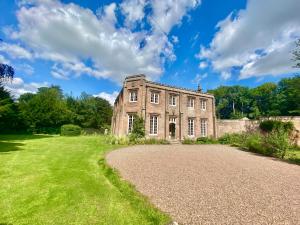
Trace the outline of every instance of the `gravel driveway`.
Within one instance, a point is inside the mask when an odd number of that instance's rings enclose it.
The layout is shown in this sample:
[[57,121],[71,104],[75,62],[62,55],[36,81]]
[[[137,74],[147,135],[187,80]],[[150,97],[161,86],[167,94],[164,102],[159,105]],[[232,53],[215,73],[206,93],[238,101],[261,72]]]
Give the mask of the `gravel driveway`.
[[118,169],[123,177],[135,185],[138,190],[148,197],[157,207],[171,215],[172,219],[180,224],[284,224],[300,224],[300,166],[295,165],[241,151],[229,146],[217,145],[153,145],[149,146],[136,146],[114,151],[107,155],[107,160],[110,165]]

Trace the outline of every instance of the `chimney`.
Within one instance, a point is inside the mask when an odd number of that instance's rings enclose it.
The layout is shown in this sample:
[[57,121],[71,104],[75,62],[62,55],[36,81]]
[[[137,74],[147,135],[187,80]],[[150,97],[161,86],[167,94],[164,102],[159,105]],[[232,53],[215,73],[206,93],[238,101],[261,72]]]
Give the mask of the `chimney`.
[[202,93],[202,89],[199,83],[198,85],[197,92]]

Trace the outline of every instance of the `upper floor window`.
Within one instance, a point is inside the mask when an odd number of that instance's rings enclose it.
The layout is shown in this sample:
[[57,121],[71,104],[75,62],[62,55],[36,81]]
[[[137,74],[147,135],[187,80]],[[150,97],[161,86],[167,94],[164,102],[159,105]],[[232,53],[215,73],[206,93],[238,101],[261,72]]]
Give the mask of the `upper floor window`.
[[128,117],[128,134],[130,134],[131,133],[133,129],[134,115],[133,114],[129,114]]
[[192,97],[188,97],[188,107],[190,108],[194,108],[195,99]]
[[174,95],[170,95],[169,100],[169,105],[172,106],[176,106],[176,96]]
[[158,131],[158,116],[154,115],[151,115],[150,118],[150,134],[153,135],[157,135]]
[[151,97],[150,102],[153,103],[158,104],[159,102],[159,93],[157,92],[151,92]]
[[202,100],[201,98],[200,103],[201,110],[206,110],[207,106],[207,100],[203,99]]
[[137,90],[131,90],[129,93],[129,101],[132,102],[137,102]]
[[188,121],[188,136],[194,136],[195,134],[195,127],[194,124],[195,126],[194,121],[195,121],[194,118],[189,118]]
[[200,127],[201,137],[207,137],[207,119],[201,119],[200,122]]

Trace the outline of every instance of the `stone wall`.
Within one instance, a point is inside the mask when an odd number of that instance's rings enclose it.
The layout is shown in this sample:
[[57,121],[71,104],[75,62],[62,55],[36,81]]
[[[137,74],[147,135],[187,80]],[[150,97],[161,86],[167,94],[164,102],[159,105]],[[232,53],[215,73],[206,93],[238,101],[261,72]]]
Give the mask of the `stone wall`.
[[[217,120],[217,125],[218,137],[220,137],[227,133],[236,133],[247,132],[255,130],[258,130],[259,125],[260,121],[258,120],[240,119],[238,120]],[[283,117],[278,117],[268,118],[271,119],[275,119],[283,121],[290,121],[294,124],[296,131],[300,134],[300,116],[290,117],[287,116]],[[300,136],[299,134],[298,137],[298,145],[300,145]],[[268,119],[266,118],[262,118],[262,120],[264,119]]]

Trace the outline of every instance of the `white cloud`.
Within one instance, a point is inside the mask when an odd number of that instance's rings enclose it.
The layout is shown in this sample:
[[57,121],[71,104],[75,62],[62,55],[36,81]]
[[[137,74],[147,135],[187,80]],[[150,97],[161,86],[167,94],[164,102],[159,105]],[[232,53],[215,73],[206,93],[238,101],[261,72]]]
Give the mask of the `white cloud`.
[[176,25],[180,24],[182,19],[186,14],[188,11],[200,5],[201,1],[199,0],[163,0],[165,1],[159,0],[155,0],[151,1],[153,11],[153,15],[149,18],[152,24],[152,25],[156,32],[163,32],[168,34],[174,25]]
[[32,75],[34,73],[34,69],[31,65],[24,63],[22,64],[18,64],[14,65],[14,67],[17,72],[20,71],[21,71],[28,75]]
[[107,100],[111,105],[114,105],[114,102],[117,97],[119,93],[120,92],[114,91],[113,93],[101,92],[98,94],[92,96],[96,97],[100,97]]
[[286,74],[294,71],[291,52],[295,46],[294,43],[298,36],[300,38],[300,5],[298,0],[266,0],[262,1],[258,0],[248,0],[247,6],[245,10],[240,10],[235,17],[232,13],[224,20],[219,22],[217,26],[219,30],[214,37],[208,48],[201,47],[199,58],[210,60],[214,69],[222,73],[221,77],[229,79],[229,72],[232,68],[241,67],[239,79],[243,79],[255,76],[275,75]]
[[199,63],[199,67],[200,69],[204,69],[208,66],[207,62],[206,62],[203,61]]
[[2,55],[0,55],[0,63],[5,64],[10,64],[10,61],[7,59]]
[[0,52],[3,52],[7,54],[12,58],[25,59],[32,59],[33,57],[31,53],[27,50],[19,45],[15,44],[10,44],[2,42],[0,44]]
[[146,5],[146,1],[144,0],[126,0],[122,2],[120,6],[122,11],[125,16],[125,22],[127,26],[131,27],[135,27],[137,23],[138,22],[139,22],[145,17],[144,8]]
[[194,84],[197,84],[197,86],[200,82],[201,81],[206,78],[207,78],[208,74],[206,73],[202,74],[196,74],[195,78],[192,80],[193,85]]
[[[77,76],[85,74],[97,77],[110,79],[120,83],[126,75],[143,73],[147,75],[149,79],[155,80],[159,78],[163,71],[165,62],[175,60],[173,45],[166,34],[176,25],[181,23],[182,18],[187,14],[188,10],[195,8],[199,4],[198,0],[159,1],[129,0],[117,5],[115,2],[105,6],[96,13],[72,3],[68,4],[64,4],[57,0],[52,1],[48,0],[24,0],[19,3],[21,8],[17,11],[18,29],[10,32],[9,36],[19,41],[37,58],[52,61],[54,64],[52,74],[55,78],[68,79],[74,74]],[[121,28],[116,16],[119,6],[124,15],[126,23],[141,23],[142,18],[148,18],[149,25],[153,27],[149,30],[136,30],[131,27],[123,26]],[[147,3],[151,9],[151,22],[148,16],[146,17],[144,8]],[[158,26],[164,28],[164,34],[159,30]],[[152,23],[154,19],[157,23]]]
[[25,83],[22,78],[18,77],[16,77],[10,82],[6,82],[5,85],[5,89],[6,89],[16,98],[25,93],[36,93],[39,87],[46,87],[50,85],[46,82],[40,83],[30,82],[32,83]]
[[222,72],[221,73],[221,78],[224,80],[229,80],[227,79],[231,78],[231,73],[229,72],[224,71]]

